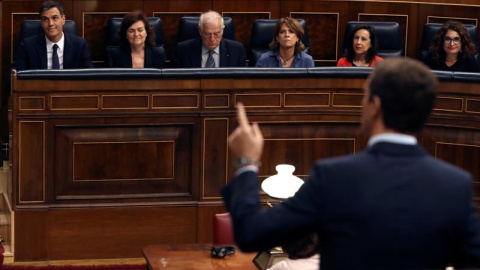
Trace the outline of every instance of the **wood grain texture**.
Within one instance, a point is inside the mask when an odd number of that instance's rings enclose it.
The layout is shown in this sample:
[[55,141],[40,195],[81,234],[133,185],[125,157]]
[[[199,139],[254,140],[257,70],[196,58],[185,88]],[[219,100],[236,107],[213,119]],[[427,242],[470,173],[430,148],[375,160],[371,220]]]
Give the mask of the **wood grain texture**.
[[210,251],[211,245],[154,245],[145,247],[142,251],[147,261],[147,270],[156,270],[163,269],[168,266],[168,268],[173,270],[188,269],[197,269],[201,270],[216,269],[243,270],[251,270],[258,269],[253,262],[253,258],[255,257],[256,253],[243,253],[237,249],[234,254],[223,259],[213,258],[210,255]]
[[63,258],[79,259],[87,257],[94,258],[114,258],[141,257],[141,250],[144,246],[161,243],[191,243],[196,241],[196,231],[191,229],[196,223],[195,207],[172,207],[168,208],[158,207],[134,207],[136,208],[90,209],[75,209],[49,211],[45,216],[45,236],[44,240],[48,246],[48,259],[59,260]]
[[[250,121],[259,123],[265,138],[265,147],[258,182],[275,173],[275,165],[282,163],[292,164],[297,168],[295,174],[306,179],[313,163],[319,159],[357,153],[365,147],[367,138],[359,132],[361,89],[366,79],[318,78],[309,76],[304,78],[189,78],[185,80],[175,80],[130,78],[118,81],[96,79],[74,80],[14,80],[13,112],[14,156],[13,172],[15,208],[22,215],[16,222],[20,233],[34,225],[29,221],[38,217],[38,211],[45,211],[40,232],[28,237],[38,237],[33,241],[47,241],[48,245],[30,245],[25,236],[16,238],[19,260],[109,258],[138,254],[141,245],[160,243],[206,243],[211,241],[213,213],[224,212],[220,191],[235,171],[227,149],[227,136],[236,127],[235,101],[241,100],[246,103]],[[479,103],[480,93],[476,84],[447,81],[439,84],[440,97],[427,128],[419,137],[420,143],[434,156],[457,165],[469,171],[477,183],[480,177],[478,167],[480,152]],[[127,95],[148,98],[169,96],[198,97],[198,107],[193,106],[190,98],[175,100],[173,107],[121,101]],[[82,95],[86,98],[107,96],[120,103],[111,102],[117,109],[103,109],[78,106],[76,102],[67,102],[70,98],[82,100]],[[19,105],[36,108],[38,102],[32,102],[31,97],[43,98],[47,101],[44,109],[20,110]],[[87,246],[108,244],[116,247],[93,253]],[[51,96],[62,97],[62,110],[53,109]],[[201,102],[212,96],[221,97],[220,108],[209,103]],[[90,239],[72,252],[65,252],[67,246],[76,244],[85,238]],[[115,235],[120,235],[123,241],[140,243],[134,247],[120,243]],[[475,202],[480,205],[480,188],[475,183]],[[38,180],[40,174],[45,176],[44,185]],[[123,215],[134,217],[135,221],[125,219]],[[28,164],[28,170],[23,170],[21,164]],[[44,153],[46,162],[42,161],[40,153]],[[119,106],[132,103],[137,106]],[[24,201],[26,197],[37,202]],[[94,238],[95,233],[103,236]]]
[[[313,162],[318,159],[360,152],[365,147],[367,139],[358,132],[361,111],[359,107],[364,79],[324,78],[297,78],[223,78],[89,80],[30,80],[14,81],[12,125],[12,153],[14,189],[16,260],[27,260],[105,258],[141,256],[139,250],[148,244],[207,243],[211,241],[211,218],[214,213],[224,211],[219,191],[235,171],[227,152],[226,137],[236,127],[235,102],[241,100],[248,103],[249,120],[259,122],[267,140],[260,180],[273,173],[276,163],[291,163],[296,166],[298,175],[305,179]],[[312,53],[318,65],[333,65],[341,43],[346,22],[359,16],[381,16],[388,18],[408,14],[408,25],[405,29],[408,56],[416,57],[421,31],[428,18],[459,17],[472,21],[479,18],[480,6],[473,0],[458,0],[454,4],[445,0],[403,1],[325,0],[321,1],[293,0],[258,1],[254,3],[243,1],[167,1],[92,1],[63,1],[68,19],[75,19],[80,32],[87,38],[95,60],[101,61],[102,39],[107,17],[120,15],[135,9],[143,9],[147,16],[157,16],[164,19],[168,47],[175,43],[176,23],[182,14],[195,14],[213,8],[234,18],[237,36],[241,42],[247,42],[252,18],[270,13],[270,17],[297,16],[307,19],[312,45]],[[478,169],[480,150],[480,94],[477,84],[443,81],[439,84],[439,99],[426,129],[419,137],[420,144],[434,156],[460,166],[473,174],[476,204],[480,205],[480,173]],[[21,20],[33,17],[42,1],[2,1],[1,5],[2,19],[2,79],[9,78],[13,44],[18,34]],[[24,130],[21,123],[42,122],[44,127],[28,124]],[[169,103],[170,96],[184,96]],[[103,247],[103,252],[96,252],[95,245]],[[306,94],[312,94],[315,98],[309,99]]]

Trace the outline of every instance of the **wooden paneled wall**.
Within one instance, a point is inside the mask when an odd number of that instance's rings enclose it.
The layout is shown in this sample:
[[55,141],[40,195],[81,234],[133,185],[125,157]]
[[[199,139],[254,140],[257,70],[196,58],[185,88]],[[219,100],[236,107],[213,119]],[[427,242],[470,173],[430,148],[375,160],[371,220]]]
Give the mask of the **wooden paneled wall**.
[[[367,138],[359,131],[363,78],[331,78],[309,74],[293,77],[278,76],[255,78],[228,76],[220,78],[213,73],[203,78],[173,77],[106,79],[81,76],[77,79],[14,79],[13,108],[13,167],[15,222],[15,259],[20,261],[31,260],[93,259],[131,257],[140,257],[141,248],[149,244],[211,243],[213,214],[225,211],[219,191],[234,173],[231,157],[227,148],[227,137],[236,126],[235,104],[240,101],[245,104],[251,121],[259,123],[266,140],[258,181],[274,174],[276,164],[287,163],[296,166],[295,175],[305,178],[316,159],[356,153],[365,147]],[[439,98],[427,127],[419,137],[419,142],[432,155],[468,170],[474,177],[475,204],[480,205],[480,91],[476,83],[441,81]]]
[[[259,121],[266,138],[266,149],[260,176],[265,177],[274,173],[274,165],[281,162],[295,164],[299,176],[306,176],[314,159],[357,152],[365,146],[365,139],[357,132],[362,79],[304,78],[300,80],[278,79],[235,80],[221,79],[165,80],[75,81],[26,80],[15,86],[21,91],[14,100],[15,108],[14,178],[17,182],[15,228],[16,260],[31,260],[130,257],[139,257],[141,248],[147,244],[211,242],[211,215],[224,210],[219,195],[219,188],[232,173],[225,140],[235,125],[234,102],[243,101],[251,112],[252,121]],[[100,68],[104,63],[104,38],[108,19],[136,9],[142,9],[147,15],[163,18],[168,52],[173,49],[179,17],[213,9],[233,18],[237,40],[248,46],[252,22],[256,19],[289,16],[306,19],[308,25],[312,54],[318,66],[334,65],[339,56],[346,22],[352,20],[398,21],[401,25],[407,56],[416,57],[423,26],[426,22],[439,22],[455,18],[477,25],[480,17],[480,4],[475,0],[425,0],[413,1],[321,0],[157,0],[70,0],[62,2],[68,19],[76,20],[78,33],[88,40],[94,64]],[[479,127],[480,97],[477,84],[441,82],[442,93],[429,126],[419,139],[431,154],[469,170],[478,182],[480,178],[480,132]],[[10,70],[22,20],[36,18],[41,0],[2,0],[0,4],[0,44],[3,93],[2,105],[5,112]],[[140,156],[147,161],[139,166],[129,165]],[[2,135],[6,134],[6,115],[3,114]],[[480,192],[477,184],[475,190],[478,204]],[[113,162],[103,164],[102,159]]]
[[[346,23],[351,20],[397,21],[401,26],[406,56],[417,57],[423,26],[426,22],[441,22],[451,19],[459,20],[477,25],[480,17],[480,3],[475,0],[420,0],[414,1],[388,0],[323,0],[319,1],[301,0],[179,0],[62,0],[67,18],[75,21],[78,27],[77,32],[88,41],[92,60],[97,68],[105,65],[105,36],[108,19],[114,17],[121,17],[128,12],[137,9],[143,10],[147,16],[161,17],[164,22],[164,29],[168,58],[176,45],[176,36],[179,18],[183,16],[195,16],[202,12],[210,9],[217,10],[225,16],[233,17],[236,39],[248,47],[250,40],[252,23],[258,18],[277,18],[289,16],[306,20],[310,38],[310,51],[317,66],[334,66],[342,52],[340,48],[343,41],[343,33]],[[41,0],[0,0],[0,11],[2,15],[0,22],[1,51],[0,84],[3,88],[0,105],[3,109],[1,132],[4,139],[8,134],[6,116],[7,99],[9,95],[9,76],[16,50],[21,23],[26,19],[36,19]]]
[[[100,1],[83,1],[70,0],[62,2],[67,18],[76,21],[79,34],[87,40],[90,47],[92,61],[99,67],[104,66],[105,56],[105,36],[108,19],[114,17],[121,17],[127,12],[138,9],[143,10],[147,16],[159,17],[163,20],[167,51],[169,55],[174,49],[179,18],[183,16],[196,16],[202,11],[213,9],[234,20],[236,39],[247,47],[250,41],[252,22],[261,18],[275,18],[290,16],[306,20],[309,32],[312,55],[318,66],[334,65],[341,54],[340,47],[343,41],[343,31],[347,21],[353,20],[372,21],[397,21],[401,26],[406,56],[416,57],[423,25],[428,22],[441,22],[451,19],[455,19],[477,25],[480,15],[480,4],[474,1],[395,1],[325,0],[321,1],[299,0],[266,0],[254,1],[204,0],[169,0],[149,1],[145,0],[129,1],[106,0]],[[14,59],[20,26],[23,20],[38,18],[37,14],[41,1],[5,1],[0,1],[2,9],[2,71],[4,80],[9,74],[9,68]]]

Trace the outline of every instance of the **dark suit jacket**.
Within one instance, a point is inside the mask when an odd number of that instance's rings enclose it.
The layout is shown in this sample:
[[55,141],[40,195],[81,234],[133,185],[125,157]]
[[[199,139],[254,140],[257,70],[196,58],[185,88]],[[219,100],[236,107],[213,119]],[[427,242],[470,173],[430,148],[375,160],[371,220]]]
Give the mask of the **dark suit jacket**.
[[236,242],[243,251],[268,249],[310,231],[318,232],[319,238],[322,270],[337,269],[390,269],[445,269],[448,263],[453,263],[456,268],[467,267],[480,268],[480,230],[479,221],[472,200],[472,181],[469,174],[453,166],[433,158],[425,153],[421,147],[381,142],[356,155],[324,160],[314,166],[309,177],[296,195],[285,202],[263,211],[260,200],[256,173],[250,171],[239,175],[222,191],[226,206],[232,217]]
[[[132,62],[131,51],[129,47],[128,50],[123,50],[118,47],[116,47],[109,49],[109,56],[108,65],[109,67],[128,68],[132,68]],[[166,58],[164,49],[160,47],[155,47],[153,48],[149,46],[145,46],[144,65],[145,68],[157,68],[161,69],[164,68],[165,62],[165,58]]]
[[[201,38],[197,38],[188,40],[178,43],[174,57],[174,67],[185,68],[201,68],[201,60],[202,42]],[[242,44],[238,42],[223,38],[220,43],[220,67],[246,67],[246,55],[245,50]]]
[[[21,43],[16,56],[15,63],[15,67],[17,70],[36,69],[47,69],[47,55],[45,35],[41,34],[33,37],[25,38]],[[63,69],[89,68],[93,68],[90,57],[86,40],[77,36],[66,33],[64,33],[65,37],[63,63]]]

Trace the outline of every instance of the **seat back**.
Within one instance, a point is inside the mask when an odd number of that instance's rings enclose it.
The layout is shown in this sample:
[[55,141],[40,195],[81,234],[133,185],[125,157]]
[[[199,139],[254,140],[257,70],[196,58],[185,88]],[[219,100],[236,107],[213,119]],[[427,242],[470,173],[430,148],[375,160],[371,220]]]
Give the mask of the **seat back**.
[[[41,34],[45,33],[44,32],[40,20],[26,20],[22,22],[18,41],[20,42],[25,38]],[[77,31],[76,24],[73,20],[66,20],[64,25],[63,28],[64,33],[67,33],[77,35]]]
[[[279,19],[257,19],[253,24],[252,29],[252,33],[251,37],[250,46],[248,50],[248,54],[249,62],[250,66],[255,66],[258,60],[262,54],[270,50],[269,45],[273,38],[275,26]],[[306,46],[304,52],[309,53],[310,49],[309,44],[309,39],[307,26],[306,22],[302,19],[298,19],[298,21],[304,30],[304,35],[302,39],[302,43]]]
[[213,245],[234,245],[235,243],[233,233],[233,227],[231,218],[229,213],[220,213],[214,215],[213,241]]
[[[199,21],[199,17],[193,17],[187,16],[181,18],[179,24],[177,34],[177,38],[176,43],[178,43],[186,40],[195,38],[199,37],[198,26]],[[234,26],[232,18],[228,17],[223,17],[225,27],[223,33],[223,38],[229,39],[231,40],[235,40],[235,35]]]
[[[17,42],[17,47],[19,47],[20,43],[26,38],[31,37],[37,35],[44,34],[44,31],[41,25],[41,21],[39,20],[24,20],[21,25],[21,26]],[[75,21],[71,20],[66,20],[64,25],[63,26],[63,32],[66,33],[70,34],[77,35],[77,30]]]
[[[119,46],[119,39],[118,34],[120,31],[121,24],[123,19],[121,18],[110,18],[108,22],[106,38],[106,43],[107,49],[111,46]],[[155,42],[156,46],[164,47],[165,41],[163,30],[163,23],[161,19],[157,17],[148,17],[147,19],[155,34]]]
[[377,54],[382,58],[402,56],[404,51],[404,45],[401,39],[400,29],[400,25],[396,22],[379,22],[357,21],[349,21],[347,23],[344,36],[343,49],[342,51],[345,52],[348,46],[348,38],[351,34],[353,30],[357,25],[362,24],[367,24],[374,27],[376,33],[378,46],[378,50]]
[[[423,59],[426,55],[433,40],[436,34],[442,26],[444,24],[440,23],[428,23],[424,25],[420,46],[419,51],[420,60],[421,59]],[[464,25],[471,37],[472,41],[476,47],[478,52],[478,43],[477,28],[475,25],[469,24],[464,24]]]

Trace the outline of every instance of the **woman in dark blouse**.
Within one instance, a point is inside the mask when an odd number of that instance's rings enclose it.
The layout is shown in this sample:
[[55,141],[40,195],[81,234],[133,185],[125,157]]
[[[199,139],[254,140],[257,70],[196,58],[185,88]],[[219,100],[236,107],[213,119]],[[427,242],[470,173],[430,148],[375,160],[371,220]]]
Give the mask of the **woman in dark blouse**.
[[439,30],[434,38],[429,51],[426,55],[422,57],[422,61],[432,69],[437,70],[452,71],[475,72],[479,72],[480,70],[477,60],[475,58],[476,49],[468,32],[464,26],[458,22],[446,22]]
[[155,47],[155,35],[151,27],[148,22],[147,17],[140,11],[134,11],[125,15],[122,21],[119,36],[120,48],[113,48],[111,52],[110,52],[108,64],[111,67],[136,68],[163,68],[165,61],[165,52],[163,48]]

